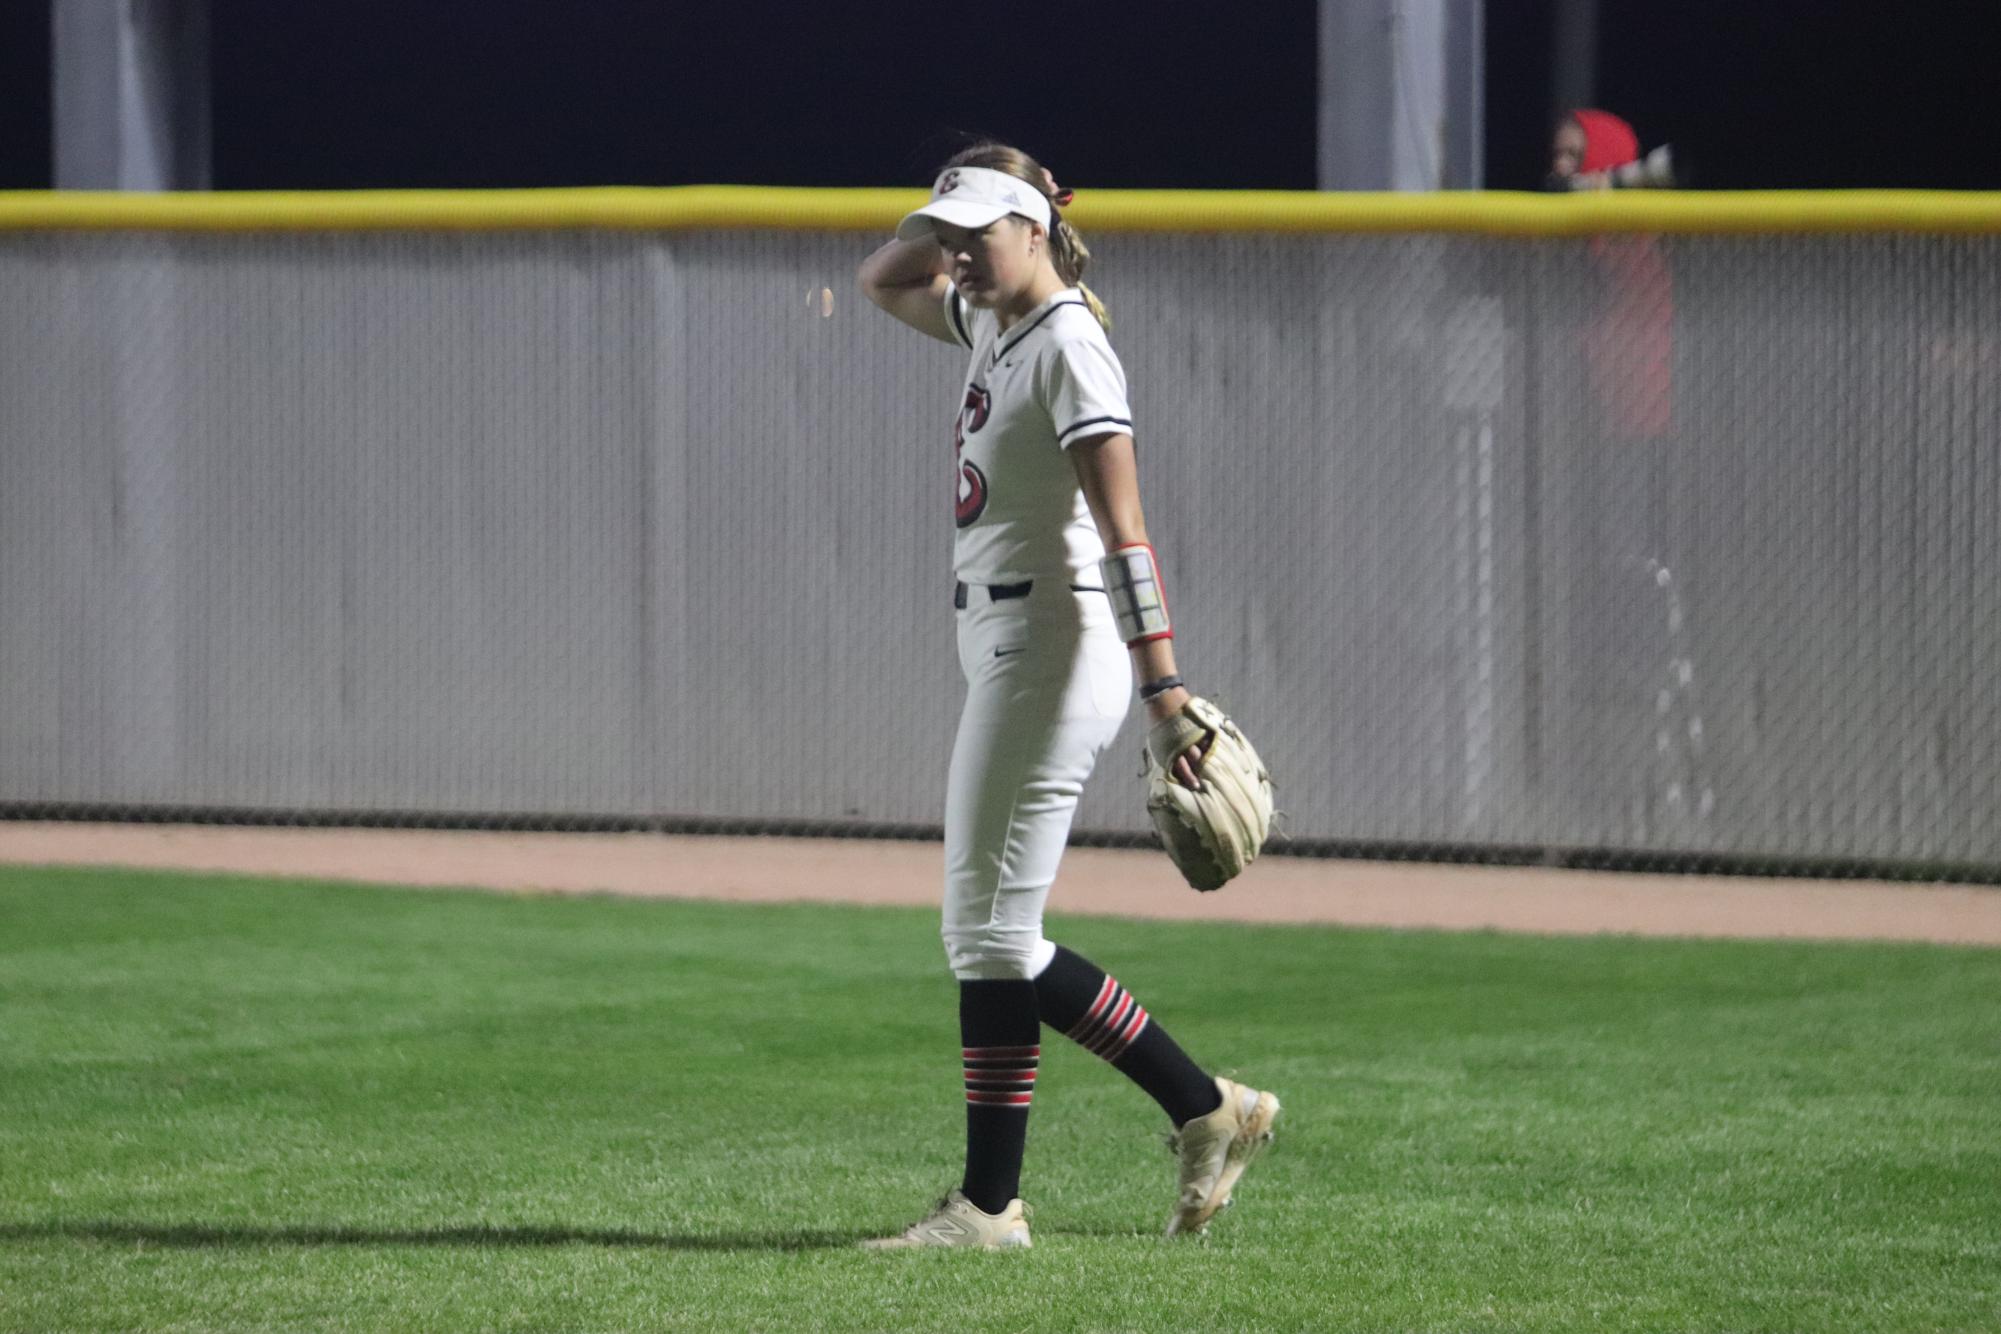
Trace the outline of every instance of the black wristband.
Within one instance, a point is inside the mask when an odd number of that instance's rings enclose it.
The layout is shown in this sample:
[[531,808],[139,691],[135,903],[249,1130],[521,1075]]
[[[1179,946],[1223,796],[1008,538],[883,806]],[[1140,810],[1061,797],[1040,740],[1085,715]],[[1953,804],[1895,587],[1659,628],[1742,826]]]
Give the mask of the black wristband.
[[1183,687],[1185,683],[1179,675],[1169,675],[1144,684],[1139,689],[1139,700],[1146,702],[1171,690]]

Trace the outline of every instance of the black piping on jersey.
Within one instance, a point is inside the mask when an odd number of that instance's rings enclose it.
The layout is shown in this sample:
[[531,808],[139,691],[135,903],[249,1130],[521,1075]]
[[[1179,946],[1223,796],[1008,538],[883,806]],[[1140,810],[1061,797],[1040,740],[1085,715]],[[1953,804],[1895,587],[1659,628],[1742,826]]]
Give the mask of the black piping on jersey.
[[959,310],[964,300],[955,290],[945,304],[948,319],[959,341],[970,351],[974,345],[970,333],[965,326]]
[[1086,303],[1080,300],[1067,300],[1055,303],[1025,326],[1011,331],[1006,342],[998,340],[990,354],[989,369],[1003,357],[1012,353],[1025,337],[1057,311],[1067,306],[1086,307]]
[[1107,424],[1124,427],[1129,434],[1132,424],[1130,420],[1109,416],[1102,416],[1080,421],[1059,433],[1057,438],[1059,445],[1068,437],[1083,428],[1096,425]]

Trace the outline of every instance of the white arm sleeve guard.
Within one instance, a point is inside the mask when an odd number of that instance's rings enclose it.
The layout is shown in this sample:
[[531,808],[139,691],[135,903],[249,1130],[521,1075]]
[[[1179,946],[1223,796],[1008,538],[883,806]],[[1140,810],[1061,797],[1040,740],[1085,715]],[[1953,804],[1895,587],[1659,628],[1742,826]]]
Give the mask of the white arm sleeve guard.
[[1116,548],[1100,561],[1100,570],[1122,640],[1129,645],[1152,640],[1172,638],[1172,627],[1154,552],[1150,546],[1134,544]]

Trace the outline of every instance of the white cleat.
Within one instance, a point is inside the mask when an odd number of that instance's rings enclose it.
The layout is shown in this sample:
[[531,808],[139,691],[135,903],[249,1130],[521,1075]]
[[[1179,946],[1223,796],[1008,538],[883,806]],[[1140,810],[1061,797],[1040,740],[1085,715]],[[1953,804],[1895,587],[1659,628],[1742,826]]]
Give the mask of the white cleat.
[[1200,1235],[1217,1212],[1231,1203],[1234,1186],[1252,1160],[1274,1139],[1273,1127],[1281,1106],[1276,1096],[1219,1077],[1215,1080],[1223,1100],[1217,1110],[1188,1122],[1169,1140],[1179,1159],[1179,1194],[1165,1236]]
[[923,1247],[966,1247],[988,1250],[1031,1247],[1025,1206],[1020,1199],[1011,1200],[998,1215],[989,1215],[977,1207],[959,1189],[953,1189],[932,1213],[897,1236],[868,1240],[859,1244],[865,1249],[881,1250]]

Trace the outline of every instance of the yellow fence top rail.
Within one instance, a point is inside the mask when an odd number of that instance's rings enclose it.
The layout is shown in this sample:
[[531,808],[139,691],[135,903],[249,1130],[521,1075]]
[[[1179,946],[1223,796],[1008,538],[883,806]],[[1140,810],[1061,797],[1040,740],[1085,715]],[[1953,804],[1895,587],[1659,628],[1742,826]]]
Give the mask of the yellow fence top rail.
[[[1081,192],[1067,214],[1082,230],[1137,232],[1390,233],[1441,232],[1526,237],[1558,237],[1613,232],[1732,234],[2001,232],[2001,192],[1885,191],[1793,192],[1609,192],[1574,196],[1499,192],[1388,194],[1298,192],[1105,190]],[[72,192],[0,192],[0,230],[263,232],[618,229],[623,230],[752,229],[887,231],[926,196],[918,190],[688,186],[469,191],[243,192],[164,194]]]

